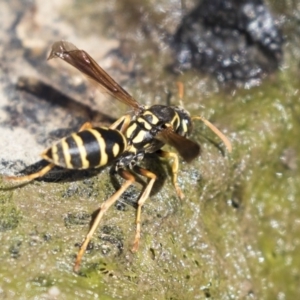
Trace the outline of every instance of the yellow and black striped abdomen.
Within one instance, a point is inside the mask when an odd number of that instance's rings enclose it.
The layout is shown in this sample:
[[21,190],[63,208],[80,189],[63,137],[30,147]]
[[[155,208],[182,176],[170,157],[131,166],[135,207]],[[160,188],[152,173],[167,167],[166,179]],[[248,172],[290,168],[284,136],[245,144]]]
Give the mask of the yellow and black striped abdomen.
[[42,157],[58,166],[70,169],[84,169],[100,167],[105,165],[111,162],[124,152],[127,146],[127,142],[122,133],[117,130],[110,129],[103,127],[98,127],[96,128],[86,129],[77,133],[74,133],[67,137],[61,140],[56,144],[42,153]]

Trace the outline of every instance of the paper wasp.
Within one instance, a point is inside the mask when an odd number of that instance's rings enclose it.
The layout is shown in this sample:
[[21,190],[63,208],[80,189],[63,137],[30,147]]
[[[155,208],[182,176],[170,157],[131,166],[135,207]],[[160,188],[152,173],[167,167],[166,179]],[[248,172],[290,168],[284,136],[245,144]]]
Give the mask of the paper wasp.
[[78,132],[60,140],[53,146],[42,153],[42,158],[50,163],[36,173],[19,177],[15,176],[5,177],[9,180],[20,181],[29,181],[43,176],[53,168],[58,166],[69,169],[79,169],[98,168],[112,163],[116,171],[125,181],[121,187],[108,199],[101,205],[98,213],[77,255],[74,270],[78,270],[83,255],[93,234],[98,226],[104,214],[135,181],[135,174],[142,175],[149,180],[137,203],[136,230],[132,251],[137,251],[139,245],[141,229],[141,209],[149,195],[156,179],[156,175],[138,165],[146,153],[156,153],[159,157],[168,158],[173,160],[172,166],[173,184],[179,197],[183,199],[183,194],[177,183],[177,177],[179,162],[177,154],[172,152],[167,152],[161,149],[165,143],[175,148],[185,161],[190,162],[200,154],[200,145],[187,138],[192,129],[192,119],[200,119],[221,138],[230,152],[231,144],[220,131],[208,121],[200,117],[191,118],[188,112],[182,108],[177,106],[155,105],[148,107],[141,105],[106,73],[93,59],[87,52],[77,49],[73,44],[63,41],[54,43],[48,59],[59,58],[65,61],[98,83],[110,94],[115,98],[131,107],[133,111],[132,115],[126,115],[121,117],[108,128],[104,127],[93,127],[91,123],[85,123]]

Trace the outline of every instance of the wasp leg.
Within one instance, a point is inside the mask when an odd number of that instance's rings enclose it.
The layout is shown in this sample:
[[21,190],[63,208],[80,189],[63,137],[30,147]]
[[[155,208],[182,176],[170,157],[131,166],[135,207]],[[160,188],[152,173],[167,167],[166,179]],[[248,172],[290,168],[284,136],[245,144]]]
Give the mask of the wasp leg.
[[149,171],[139,167],[137,166],[133,168],[135,172],[145,177],[150,178],[150,180],[141,196],[138,201],[138,205],[136,219],[136,232],[134,241],[132,249],[132,252],[136,252],[138,250],[141,232],[141,211],[142,207],[149,196],[150,193],[153,187],[153,185],[157,177],[156,175]]
[[179,161],[178,156],[176,153],[164,151],[163,150],[159,150],[155,153],[157,153],[157,155],[163,158],[173,159],[172,168],[172,181],[175,188],[177,194],[180,199],[184,199],[184,195],[179,186],[177,180],[179,165]]
[[135,178],[130,172],[126,170],[120,169],[118,172],[121,177],[123,177],[126,181],[115,193],[100,206],[99,212],[82,245],[77,255],[74,267],[74,272],[78,272],[82,257],[90,241],[102,218],[105,213],[119,198],[127,189],[127,188],[135,182]]
[[87,129],[91,129],[93,126],[90,122],[86,122],[80,127],[79,132],[80,132]]
[[114,129],[118,130],[123,133],[125,132],[128,127],[129,123],[130,123],[131,117],[130,115],[127,115],[123,116],[116,121],[108,128],[113,129]]
[[4,177],[5,180],[12,181],[16,181],[20,182],[31,181],[35,179],[43,176],[51,170],[55,165],[51,163],[47,165],[39,171],[28,175],[20,176],[8,176]]

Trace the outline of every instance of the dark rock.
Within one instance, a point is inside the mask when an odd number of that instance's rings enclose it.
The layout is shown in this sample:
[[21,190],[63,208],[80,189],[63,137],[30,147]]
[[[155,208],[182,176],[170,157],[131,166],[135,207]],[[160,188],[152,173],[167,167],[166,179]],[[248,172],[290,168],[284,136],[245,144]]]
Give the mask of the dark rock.
[[259,84],[262,77],[276,69],[282,60],[282,50],[283,38],[269,10],[264,4],[262,0],[204,0],[192,11],[188,15],[184,17],[173,39],[177,60],[181,70],[195,68],[205,72],[214,74],[220,82],[233,81],[250,86]]

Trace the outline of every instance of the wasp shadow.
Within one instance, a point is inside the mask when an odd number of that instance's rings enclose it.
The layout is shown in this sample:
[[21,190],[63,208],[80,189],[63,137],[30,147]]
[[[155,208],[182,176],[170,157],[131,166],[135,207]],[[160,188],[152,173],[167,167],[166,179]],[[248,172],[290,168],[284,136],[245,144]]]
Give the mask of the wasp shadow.
[[226,155],[225,149],[220,142],[217,142],[211,138],[208,137],[202,134],[200,134],[203,140],[207,141],[211,144],[216,148],[217,148],[223,157],[227,156]]
[[[97,175],[107,167],[111,168],[110,169],[110,179],[113,186],[117,191],[121,186],[120,181],[116,178],[120,178],[115,170],[113,163],[112,164],[98,168],[94,168],[83,170],[71,170],[56,166],[50,171],[41,177],[34,179],[38,181],[49,182],[72,182],[89,178],[93,177]],[[163,186],[166,179],[168,175],[161,161],[158,156],[154,153],[155,154],[146,154],[142,166],[144,168],[155,174],[157,178],[155,182],[150,195],[154,195],[158,193]],[[50,163],[43,159],[35,163],[22,169],[19,173],[26,176],[37,172]],[[136,181],[142,185],[142,186],[146,186],[147,180],[143,177],[139,175],[135,174]],[[28,182],[18,184],[8,187],[8,189],[12,189],[17,186],[21,186],[30,183]],[[124,199],[129,199],[128,202],[131,203],[132,196],[125,194]]]
[[[143,168],[153,173],[157,176],[150,194],[150,196],[156,195],[163,187],[166,180],[168,176],[168,173],[172,173],[170,168],[167,172],[163,166],[164,164],[161,160],[155,153],[150,153],[152,154],[147,153],[141,165]],[[139,192],[139,196],[137,196],[138,190],[139,188],[133,186],[127,189],[122,196],[122,199],[117,201],[116,205],[117,209],[121,210],[125,210],[125,207],[127,204],[136,208],[137,208],[137,201],[143,192],[146,187],[147,183],[147,178],[140,175],[133,173],[136,180],[142,187]],[[110,172],[110,176],[112,184],[115,190],[120,189],[121,185],[119,180],[117,174],[114,169],[111,168]]]
[[[61,167],[55,166],[53,169],[41,177],[36,178],[35,181],[52,182],[72,182],[89,178],[93,177],[100,173],[105,167],[94,169],[78,170],[74,170],[66,169]],[[41,160],[37,162],[22,169],[19,173],[25,176],[38,172],[50,163],[45,160]],[[12,184],[10,186],[0,189],[4,190],[8,190],[13,189],[17,187],[23,186],[30,183],[32,181],[22,182],[18,183],[18,182],[11,181]],[[5,176],[3,178],[5,181]],[[9,178],[8,181],[9,183]]]
[[[57,89],[36,78],[32,77],[27,77],[23,76],[18,79],[16,86],[17,90],[23,91],[32,95],[55,106],[59,106],[69,111],[75,113],[85,120],[92,121],[99,121],[104,122],[111,123],[115,121],[115,119],[108,115],[93,109],[89,106],[78,101],[66,95]],[[77,88],[79,94],[82,94],[86,89],[85,85],[81,85],[81,86]]]

